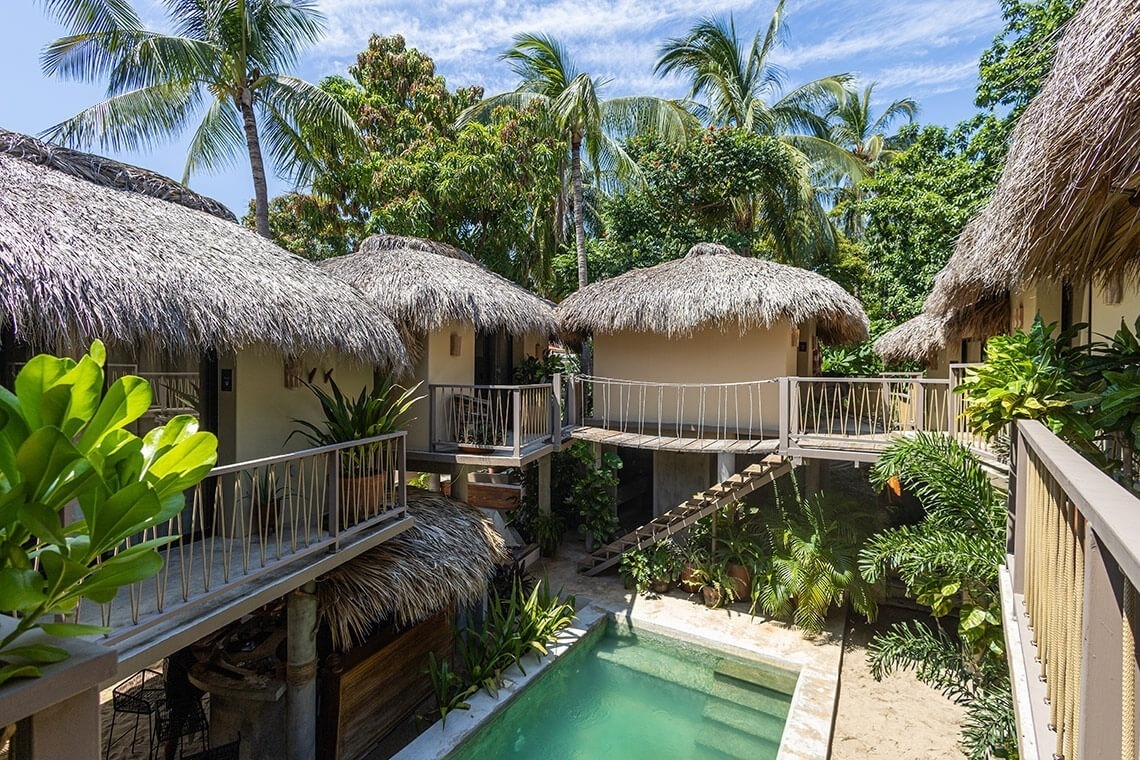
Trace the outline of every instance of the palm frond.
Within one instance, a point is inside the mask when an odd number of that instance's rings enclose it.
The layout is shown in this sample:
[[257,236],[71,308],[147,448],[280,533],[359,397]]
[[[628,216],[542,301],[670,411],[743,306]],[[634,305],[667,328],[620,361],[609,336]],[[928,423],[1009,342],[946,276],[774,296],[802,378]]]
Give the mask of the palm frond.
[[201,102],[201,90],[191,82],[176,81],[162,83],[119,94],[84,110],[79,114],[46,130],[43,135],[47,140],[74,147],[96,144],[111,150],[127,150],[154,145],[167,140],[182,129],[187,118]]
[[232,164],[246,144],[246,139],[238,112],[231,99],[215,98],[199,125],[189,145],[182,180],[183,184],[188,184],[192,175],[200,169],[213,169]]

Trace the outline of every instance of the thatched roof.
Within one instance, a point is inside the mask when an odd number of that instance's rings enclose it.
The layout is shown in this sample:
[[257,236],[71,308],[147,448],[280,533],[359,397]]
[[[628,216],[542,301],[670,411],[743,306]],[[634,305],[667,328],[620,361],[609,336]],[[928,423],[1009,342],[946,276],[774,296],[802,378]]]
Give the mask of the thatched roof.
[[873,345],[874,352],[888,365],[912,361],[930,361],[947,343],[943,331],[944,325],[943,321],[925,312],[902,323],[878,338]]
[[550,334],[554,332],[553,309],[549,302],[485,268],[467,253],[448,245],[420,238],[385,235],[374,235],[364,240],[355,253],[328,259],[319,263],[325,271],[357,287],[396,323],[413,334],[424,335],[452,322],[472,323],[478,331],[493,332],[502,329],[513,335],[532,333]]
[[[73,151],[67,152],[26,137],[17,139],[8,132],[0,143],[0,321],[8,324],[20,339],[33,344],[84,346],[94,337],[169,352],[196,352],[211,348],[230,351],[248,346],[270,346],[292,355],[308,350],[349,354],[370,362],[399,369],[407,363],[407,353],[393,325],[361,294],[233,221],[186,207],[187,202],[208,207],[215,202],[183,192],[177,203],[152,197],[166,186],[147,172],[119,171],[119,184],[132,190],[113,189],[106,178],[123,165]],[[145,177],[142,190],[133,182]]]
[[953,258],[927,302],[936,312],[998,293],[1014,285],[1038,278],[1078,281],[1140,276],[1140,65],[1140,4],[1132,0],[1089,0],[1066,25],[1050,74],[1019,120],[1013,135],[1006,165],[989,204],[971,220],[957,244]]
[[509,555],[499,534],[477,509],[437,493],[408,488],[408,510],[414,523],[411,528],[319,578],[317,588],[321,618],[329,624],[335,648],[343,650],[363,641],[378,623],[390,620],[403,627],[419,622],[448,607],[475,602],[481,598],[497,567],[509,561]]
[[766,328],[783,319],[797,326],[815,318],[820,340],[830,344],[858,343],[868,337],[868,320],[859,302],[831,279],[812,272],[766,260],[741,256],[723,245],[703,243],[693,246],[685,257],[651,267],[632,270],[611,279],[593,283],[565,299],[556,309],[563,332],[570,335],[604,334],[622,331],[652,332],[673,337],[686,336],[701,328],[736,329],[742,334],[751,329]]
[[49,167],[100,186],[133,192],[175,203],[231,221],[236,222],[237,218],[230,210],[218,201],[199,194],[172,179],[143,168],[129,165],[107,158],[48,143],[23,134],[0,129],[0,153],[17,157],[29,162]]

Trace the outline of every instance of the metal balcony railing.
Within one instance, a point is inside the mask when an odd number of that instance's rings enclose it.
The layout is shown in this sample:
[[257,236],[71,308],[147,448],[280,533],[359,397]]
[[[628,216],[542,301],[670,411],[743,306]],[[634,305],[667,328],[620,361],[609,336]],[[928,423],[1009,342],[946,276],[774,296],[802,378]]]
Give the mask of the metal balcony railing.
[[177,538],[161,550],[165,562],[158,576],[125,588],[107,605],[82,604],[77,615],[78,621],[112,628],[107,643],[138,635],[140,629],[160,624],[166,616],[197,606],[207,611],[211,602],[235,585],[267,577],[289,563],[304,563],[336,551],[347,541],[406,515],[406,468],[405,433],[401,432],[214,468],[204,480],[186,493],[186,506],[179,516],[134,538],[131,543],[177,534]]
[[554,383],[525,385],[429,385],[429,415],[430,445],[432,451],[503,455],[518,457],[533,448],[552,444],[557,439],[560,443],[562,427],[561,378],[556,378]]

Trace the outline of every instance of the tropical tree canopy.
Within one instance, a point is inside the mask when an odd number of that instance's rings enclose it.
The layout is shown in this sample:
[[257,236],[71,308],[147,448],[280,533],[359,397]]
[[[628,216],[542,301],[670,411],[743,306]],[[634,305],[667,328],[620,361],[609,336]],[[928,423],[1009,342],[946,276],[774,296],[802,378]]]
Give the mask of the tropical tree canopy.
[[284,72],[294,64],[300,50],[318,40],[324,32],[324,19],[312,0],[164,0],[170,33],[148,31],[125,0],[47,0],[48,7],[66,24],[69,34],[47,46],[42,55],[43,70],[50,75],[89,81],[108,80],[106,99],[46,131],[48,139],[82,147],[94,144],[116,150],[154,145],[171,139],[196,121],[182,177],[185,183],[196,170],[214,170],[234,163],[244,145],[254,180],[258,232],[268,237],[268,204],[263,151],[268,153],[276,170],[300,182],[308,178],[315,163],[312,139],[319,135],[326,143],[351,151],[359,145],[358,130],[346,111],[326,91]]
[[547,112],[560,138],[566,141],[570,156],[569,175],[580,288],[589,282],[585,239],[583,150],[593,169],[595,177],[601,181],[637,178],[638,170],[621,145],[619,138],[651,130],[673,140],[683,141],[689,122],[687,112],[677,104],[652,97],[636,96],[602,99],[599,94],[609,80],[595,78],[578,70],[559,41],[546,35],[523,34],[516,36],[514,45],[501,56],[521,79],[515,91],[497,94],[467,109],[460,117],[461,124],[476,118],[486,119],[497,106],[508,106],[518,109],[539,105]]

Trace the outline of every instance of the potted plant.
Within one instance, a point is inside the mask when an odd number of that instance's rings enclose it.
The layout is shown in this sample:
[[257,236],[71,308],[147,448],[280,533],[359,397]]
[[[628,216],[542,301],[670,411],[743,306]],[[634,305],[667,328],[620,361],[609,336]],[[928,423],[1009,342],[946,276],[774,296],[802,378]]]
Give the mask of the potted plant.
[[682,552],[681,567],[679,574],[679,584],[682,589],[691,594],[700,593],[703,585],[703,581],[700,569],[701,565],[707,558],[707,551],[691,535],[689,541]]
[[681,566],[681,555],[675,544],[671,540],[667,539],[651,547],[633,549],[623,554],[621,562],[621,573],[628,587],[636,588],[638,594],[650,591],[659,594],[667,592],[676,582],[680,574]]
[[[405,416],[412,405],[424,397],[414,395],[421,383],[405,388],[396,384],[389,376],[369,391],[366,387],[355,397],[344,394],[334,381],[330,380],[331,393],[327,393],[316,385],[305,383],[319,401],[324,417],[322,424],[296,419],[292,421],[300,426],[288,436],[300,435],[317,447],[353,442],[391,433],[401,429],[413,418]],[[368,511],[381,507],[388,476],[366,446],[344,448],[340,455],[340,475],[338,494],[343,513],[350,515],[353,504]]]
[[534,535],[542,556],[547,557],[554,557],[565,533],[565,525],[560,515],[553,513],[539,514],[533,517],[531,521],[531,529]]
[[711,561],[703,564],[698,570],[699,575],[703,582],[701,592],[705,605],[710,608],[716,608],[725,606],[735,601],[733,579],[728,575],[725,567],[717,562]]

